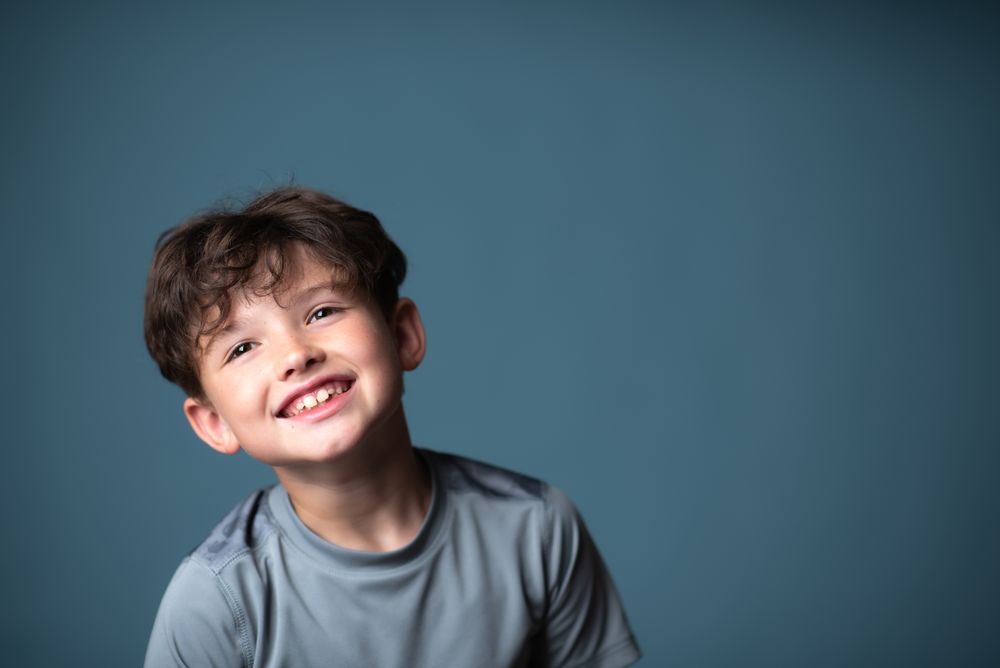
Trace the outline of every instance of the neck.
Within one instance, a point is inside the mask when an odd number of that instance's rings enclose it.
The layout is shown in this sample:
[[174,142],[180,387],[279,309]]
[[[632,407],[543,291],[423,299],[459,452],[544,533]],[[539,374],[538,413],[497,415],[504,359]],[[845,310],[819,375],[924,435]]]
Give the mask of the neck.
[[352,451],[323,467],[275,467],[276,474],[288,493],[296,514],[309,529],[327,541],[348,549],[382,552],[398,549],[411,542],[418,532],[429,509],[431,486],[429,473],[411,444],[401,408],[392,429],[395,437],[357,445]]

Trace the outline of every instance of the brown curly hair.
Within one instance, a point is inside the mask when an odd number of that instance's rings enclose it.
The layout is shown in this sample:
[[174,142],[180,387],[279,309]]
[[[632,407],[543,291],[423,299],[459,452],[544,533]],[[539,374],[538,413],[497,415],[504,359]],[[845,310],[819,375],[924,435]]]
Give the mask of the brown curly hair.
[[200,214],[165,232],[158,240],[147,283],[145,298],[144,336],[148,350],[164,376],[194,398],[205,399],[198,373],[199,340],[216,332],[228,320],[234,295],[241,291],[250,291],[256,296],[273,295],[284,282],[294,245],[301,244],[319,261],[329,266],[338,286],[353,293],[361,292],[376,302],[387,318],[398,298],[398,290],[406,275],[406,258],[373,214],[353,207],[320,191],[299,187],[282,187],[257,197],[241,210],[219,209]]

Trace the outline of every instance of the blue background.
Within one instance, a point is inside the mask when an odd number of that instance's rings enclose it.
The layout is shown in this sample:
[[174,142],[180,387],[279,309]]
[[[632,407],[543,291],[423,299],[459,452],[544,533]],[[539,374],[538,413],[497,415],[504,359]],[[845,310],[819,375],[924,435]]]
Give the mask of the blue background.
[[2,10],[3,345],[8,426],[3,449],[2,653],[4,665],[138,665],[160,596],[178,562],[237,500],[273,475],[244,456],[224,458],[196,441],[182,417],[180,392],[160,379],[141,342],[141,297],[157,234],[226,195],[240,197],[290,180],[330,191],[377,214],[412,260],[405,292],[419,303],[431,338],[428,358],[407,381],[406,407],[417,443],[491,461],[547,479],[575,498],[607,558],[650,666],[775,666],[996,665],[1000,660],[1000,428],[999,11],[988,4],[840,4],[822,9],[780,4],[656,3],[176,3],[169,7],[43,1]]

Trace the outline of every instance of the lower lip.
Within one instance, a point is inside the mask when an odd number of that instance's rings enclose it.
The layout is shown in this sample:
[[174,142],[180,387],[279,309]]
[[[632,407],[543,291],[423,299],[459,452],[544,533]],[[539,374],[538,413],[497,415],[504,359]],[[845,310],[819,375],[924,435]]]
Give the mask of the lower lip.
[[355,381],[348,390],[338,395],[334,395],[329,399],[313,408],[305,411],[295,416],[289,417],[284,419],[296,422],[311,422],[321,420],[337,413],[349,399],[356,385]]

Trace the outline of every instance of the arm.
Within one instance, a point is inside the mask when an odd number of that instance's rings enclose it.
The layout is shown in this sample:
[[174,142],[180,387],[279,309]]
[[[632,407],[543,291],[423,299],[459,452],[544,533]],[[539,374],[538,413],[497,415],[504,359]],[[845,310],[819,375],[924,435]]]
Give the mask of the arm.
[[247,665],[243,649],[243,617],[217,577],[206,567],[188,558],[184,560],[168,586],[160,605],[153,627],[145,659],[145,668],[188,667],[237,668]]
[[582,519],[570,500],[558,489],[547,487],[543,532],[545,550],[547,605],[542,638],[544,665],[604,668],[620,668],[637,661],[641,654],[630,628],[613,582]]

